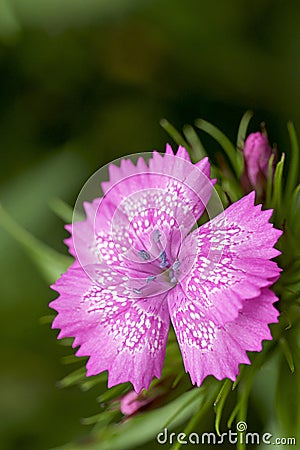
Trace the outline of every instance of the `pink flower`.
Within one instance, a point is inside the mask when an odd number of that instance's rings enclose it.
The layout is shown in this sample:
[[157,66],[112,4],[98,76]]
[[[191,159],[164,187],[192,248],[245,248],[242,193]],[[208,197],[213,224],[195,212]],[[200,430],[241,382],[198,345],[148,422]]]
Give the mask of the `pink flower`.
[[244,155],[245,167],[245,175],[247,176],[251,186],[256,187],[260,184],[264,182],[267,177],[268,173],[268,165],[272,152],[270,145],[266,136],[260,132],[252,133],[246,139],[243,151]]
[[175,330],[186,370],[194,384],[200,385],[206,376],[212,375],[219,379],[227,377],[234,380],[239,372],[239,363],[250,364],[246,351],[261,351],[263,339],[272,339],[268,324],[277,321],[278,313],[272,304],[278,299],[269,288],[278,279],[280,270],[275,262],[269,260],[280,253],[273,247],[281,234],[269,221],[272,211],[262,211],[260,206],[254,206],[254,192],[247,195],[201,227],[191,230],[204,211],[212,192],[214,181],[209,179],[210,167],[207,157],[193,166],[185,149],[180,146],[175,157],[169,145],[164,156],[154,152],[148,164],[140,157],[136,166],[129,160],[123,159],[120,167],[109,165],[110,181],[102,184],[105,195],[85,205],[86,220],[67,227],[72,234],[67,240],[71,254],[76,258],[74,263],[52,287],[61,295],[49,305],[58,312],[52,328],[61,328],[58,338],[75,337],[73,347],[79,346],[77,356],[88,356],[87,375],[95,375],[108,369],[108,387],[130,381],[137,393],[148,388],[153,377],[160,377],[164,360],[170,319]]

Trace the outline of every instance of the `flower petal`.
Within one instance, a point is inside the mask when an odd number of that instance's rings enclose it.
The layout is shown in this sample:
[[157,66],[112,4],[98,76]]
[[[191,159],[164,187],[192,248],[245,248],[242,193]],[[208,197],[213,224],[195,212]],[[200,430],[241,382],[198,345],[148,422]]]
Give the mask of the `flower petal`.
[[[170,145],[167,145],[166,153],[163,155],[153,151],[153,157],[149,162],[149,169],[155,173],[163,173],[165,182],[162,186],[170,195],[178,198],[186,207],[185,216],[189,215],[198,220],[204,211],[207,204],[211,196],[212,190],[216,180],[210,179],[210,166],[208,158],[204,158],[196,164],[192,164],[187,151],[180,145],[175,157]],[[182,224],[189,218],[182,216]]]
[[246,351],[261,351],[263,340],[272,338],[268,324],[277,322],[278,312],[271,304],[278,300],[273,292],[265,288],[258,297],[244,301],[243,307],[235,321],[229,322],[224,326],[220,326],[210,319],[208,315],[204,315],[200,307],[196,308],[184,295],[183,291],[178,287],[173,296],[169,295],[169,307],[171,318],[177,337],[181,351],[186,371],[190,373],[192,383],[200,386],[206,376],[212,375],[218,379],[229,378],[234,381],[239,372],[239,364],[250,364]]
[[112,286],[108,290],[92,283],[84,271],[80,268],[71,268],[52,287],[61,294],[59,298],[50,303],[50,307],[56,310],[58,314],[53,323],[53,328],[61,328],[58,338],[69,337],[76,337],[73,346],[80,345],[77,356],[90,356],[87,366],[87,376],[95,375],[105,370],[109,371],[108,387],[127,381],[132,383],[136,392],[140,392],[142,388],[148,388],[153,376],[160,377],[165,354],[166,344],[169,326],[169,318],[167,304],[163,295],[145,299],[141,298],[130,298],[126,293],[121,297],[119,290]]
[[[105,193],[104,197],[95,199],[92,203],[85,202],[86,220],[81,222],[76,222],[66,227],[72,236],[65,240],[70,252],[78,261],[79,265],[84,266],[101,262],[102,258],[97,239],[100,232],[107,241],[107,236],[111,236],[120,246],[130,248],[135,242],[139,244],[149,240],[149,234],[154,228],[158,228],[168,238],[174,221],[180,226],[182,240],[194,225],[204,210],[212,192],[214,181],[209,178],[210,165],[206,157],[196,165],[191,164],[187,151],[180,146],[176,157],[169,146],[169,150],[163,158],[158,152],[153,153],[148,166],[143,159],[139,158],[135,166],[131,160],[122,159],[120,168],[110,163],[109,167],[110,181],[101,184]],[[172,248],[172,252],[177,254],[177,249]]]
[[251,193],[228,208],[222,213],[189,235],[183,243],[183,249],[179,258],[182,262],[181,285],[186,295],[194,305],[198,306],[216,323],[222,325],[238,316],[239,311],[243,306],[243,300],[258,296],[261,288],[273,284],[279,276],[280,270],[275,262],[268,260],[280,253],[273,246],[281,234],[280,230],[275,229],[268,221],[271,211],[261,211],[260,206],[254,206],[254,193]]
[[102,229],[107,229],[110,221],[102,214],[102,220],[101,224],[96,224],[95,221],[97,217],[97,211],[104,198],[97,198],[90,202],[84,202],[83,206],[86,214],[86,219],[82,221],[73,222],[73,224],[69,224],[65,226],[66,230],[72,235],[63,241],[68,246],[70,254],[75,257],[77,267],[78,266],[83,266],[89,264],[98,263],[102,261],[102,257],[97,247],[95,229],[98,229],[100,225]]
[[[129,160],[122,160],[120,167],[111,164],[109,167],[110,181],[102,184],[106,198],[116,211],[121,211],[128,223],[135,217],[140,216],[143,211],[151,208],[169,213],[171,211],[176,220],[181,223],[187,234],[203,212],[210,198],[215,180],[209,179],[210,165],[206,157],[196,165],[191,164],[188,152],[180,146],[175,157],[170,146],[167,146],[167,153],[163,156],[154,151],[148,167],[143,159],[139,159],[136,166]],[[115,211],[111,211],[111,218]]]

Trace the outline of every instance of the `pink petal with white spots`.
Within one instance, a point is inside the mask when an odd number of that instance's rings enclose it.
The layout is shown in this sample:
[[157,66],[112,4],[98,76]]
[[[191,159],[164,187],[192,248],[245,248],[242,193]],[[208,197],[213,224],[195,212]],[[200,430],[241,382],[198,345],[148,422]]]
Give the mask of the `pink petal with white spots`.
[[175,209],[182,209],[186,206],[185,214],[194,216],[198,220],[204,211],[207,204],[211,196],[212,190],[216,180],[210,180],[210,165],[207,157],[195,164],[191,164],[189,155],[183,147],[179,146],[177,153],[175,158],[171,147],[167,145],[166,153],[163,155],[153,151],[153,157],[149,162],[149,169],[154,172],[161,173],[165,176],[163,185],[169,194],[178,198],[182,201]]
[[92,283],[84,271],[78,267],[67,271],[52,287],[60,293],[60,297],[49,305],[58,312],[53,324],[53,328],[61,328],[58,338],[69,337],[76,337],[73,346],[81,345],[76,355],[81,356],[90,356],[87,365],[87,376],[95,375],[105,370],[109,371],[108,387],[127,381],[132,383],[136,392],[140,392],[142,388],[148,388],[153,377],[160,377],[165,354],[166,344],[169,327],[169,318],[167,304],[163,295],[148,299],[138,298],[130,298],[127,294],[120,296],[120,290],[112,286],[106,289]]
[[[106,233],[110,230],[111,222],[111,207],[106,203],[104,204],[104,198],[96,198],[91,203],[86,201],[83,205],[86,216],[85,220],[81,221],[73,222],[74,223],[64,226],[71,235],[70,237],[64,240],[65,244],[68,246],[70,254],[76,258],[76,264],[79,266],[84,266],[88,264],[98,263],[102,261],[102,257],[97,247],[96,236],[96,230],[101,230]],[[97,214],[101,206],[101,215]]]
[[190,373],[192,383],[200,386],[206,376],[212,375],[218,379],[229,378],[234,381],[239,372],[239,364],[251,364],[245,351],[262,351],[262,341],[266,339],[272,339],[268,324],[276,322],[279,314],[277,310],[271,305],[278,300],[274,293],[267,288],[263,289],[257,298],[244,301],[242,309],[235,320],[223,326],[217,324],[202,312],[201,307],[196,307],[184,296],[184,292],[178,287],[169,298],[169,308],[172,322],[175,330],[182,355],[186,371]]
[[[261,206],[254,206],[254,193],[251,193],[228,208],[221,214],[196,230],[185,239],[182,251],[178,258],[182,261],[182,267],[180,283],[186,295],[194,305],[198,305],[205,314],[212,320],[221,325],[236,318],[243,305],[243,300],[256,297],[262,287],[270,286],[279,276],[280,270],[275,262],[268,260],[272,257],[277,256],[279,252],[273,246],[282,232],[274,228],[268,221],[271,211],[261,211]],[[184,270],[185,261],[189,261],[188,271]],[[189,258],[194,258],[194,262],[191,270]],[[197,245],[197,252],[194,251]]]
[[[102,261],[101,236],[104,240],[113,239],[120,247],[122,252],[128,252],[133,247],[137,250],[137,246],[148,251],[148,247],[154,243],[150,236],[156,228],[160,230],[169,243],[169,249],[164,249],[174,256],[182,240],[194,225],[204,209],[211,195],[214,181],[209,178],[210,166],[207,157],[195,165],[191,164],[188,154],[184,148],[180,146],[176,158],[169,146],[168,151],[164,157],[154,152],[148,166],[143,159],[139,158],[136,166],[129,160],[122,159],[120,166],[109,165],[110,181],[102,184],[106,195],[102,198],[96,199],[91,203],[85,201],[86,220],[66,227],[73,235],[65,241],[69,248],[70,252],[78,261],[78,265],[85,266]],[[171,239],[167,239],[172,234],[172,244],[176,235],[176,247],[170,245]],[[177,226],[177,232],[170,231]]]
[[[102,189],[106,194],[113,186],[117,184],[125,178],[131,178],[132,175],[141,174],[147,174],[148,170],[149,170],[146,163],[142,157],[139,157],[136,166],[131,160],[123,158],[119,167],[113,164],[109,164],[109,181],[102,183]],[[142,178],[139,178],[140,182],[144,182]]]
[[[124,220],[129,222],[135,217],[140,217],[142,212],[152,208],[173,215],[185,230],[185,234],[189,231],[203,212],[210,197],[215,180],[209,178],[210,167],[207,157],[195,165],[191,164],[188,154],[184,148],[180,146],[175,158],[170,146],[166,146],[168,150],[164,156],[154,151],[148,167],[140,157],[136,166],[130,161],[124,159],[119,167],[110,164],[109,170],[111,178],[109,182],[103,183],[106,198],[115,209],[122,212]],[[117,222],[120,226],[120,215]]]

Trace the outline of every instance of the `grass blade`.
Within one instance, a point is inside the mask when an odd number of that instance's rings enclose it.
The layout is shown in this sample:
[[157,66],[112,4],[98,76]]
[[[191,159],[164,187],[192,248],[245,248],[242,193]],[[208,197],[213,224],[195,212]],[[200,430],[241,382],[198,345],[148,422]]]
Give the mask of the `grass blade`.
[[196,119],[195,124],[200,130],[204,131],[214,138],[220,145],[223,149],[227,156],[237,176],[239,176],[239,168],[237,160],[237,153],[236,149],[227,136],[216,127],[210,123],[202,119]]
[[166,119],[161,119],[160,124],[162,127],[170,136],[175,142],[178,145],[180,145],[186,148],[186,150],[190,151],[191,150],[189,145],[188,144],[182,136],[170,122]]

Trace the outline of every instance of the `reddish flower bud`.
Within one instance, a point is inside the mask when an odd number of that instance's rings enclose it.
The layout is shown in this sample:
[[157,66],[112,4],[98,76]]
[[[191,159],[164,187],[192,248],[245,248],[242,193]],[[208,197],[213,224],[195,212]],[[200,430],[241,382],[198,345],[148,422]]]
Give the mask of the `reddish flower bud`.
[[138,394],[134,391],[132,390],[121,398],[120,405],[120,409],[122,413],[123,414],[129,416],[129,415],[133,415],[135,413],[144,406],[148,404],[151,400],[152,399],[147,398],[142,398],[142,394]]
[[268,140],[266,136],[260,132],[252,133],[246,139],[243,152],[244,152],[245,169],[244,174],[252,187],[259,187],[262,182],[267,179],[268,171],[268,165],[270,157],[272,153],[272,149],[269,144]]

